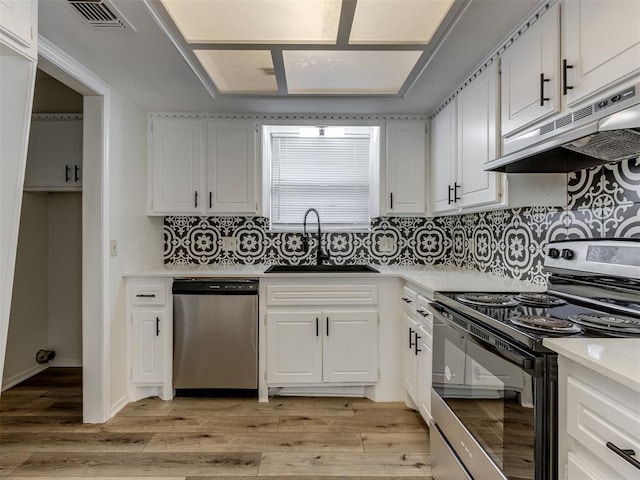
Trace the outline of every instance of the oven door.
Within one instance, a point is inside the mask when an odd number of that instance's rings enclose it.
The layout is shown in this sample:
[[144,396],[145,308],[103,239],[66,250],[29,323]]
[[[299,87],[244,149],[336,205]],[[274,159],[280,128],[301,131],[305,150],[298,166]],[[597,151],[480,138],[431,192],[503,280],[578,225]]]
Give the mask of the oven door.
[[[437,429],[432,429],[432,436],[440,431],[454,455],[444,462],[442,454],[433,460],[432,475],[437,480],[468,478],[460,475],[451,475],[450,461],[462,463],[464,470],[474,479],[547,480],[555,478],[555,439],[552,426],[555,421],[552,414],[556,403],[550,401],[554,393],[549,391],[546,381],[546,355],[537,356],[519,348],[485,326],[436,303],[430,307],[434,313],[432,416]],[[443,438],[433,440],[442,443]]]

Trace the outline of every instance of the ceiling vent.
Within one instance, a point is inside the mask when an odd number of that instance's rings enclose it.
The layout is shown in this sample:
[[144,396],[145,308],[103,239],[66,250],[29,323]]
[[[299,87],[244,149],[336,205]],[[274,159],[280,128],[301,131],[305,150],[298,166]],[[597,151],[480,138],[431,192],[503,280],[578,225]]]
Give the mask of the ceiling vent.
[[102,29],[122,29],[129,28],[135,31],[133,28],[113,5],[105,0],[68,0],[68,2],[82,17],[91,27]]

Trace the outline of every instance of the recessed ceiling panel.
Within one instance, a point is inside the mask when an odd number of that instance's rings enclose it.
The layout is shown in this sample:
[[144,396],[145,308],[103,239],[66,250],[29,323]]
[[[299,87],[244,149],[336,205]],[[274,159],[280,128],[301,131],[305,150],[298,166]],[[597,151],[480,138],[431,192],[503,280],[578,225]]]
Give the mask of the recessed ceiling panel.
[[290,43],[330,44],[336,42],[341,9],[341,0],[161,0],[188,43],[218,43],[259,44]]
[[447,13],[454,0],[358,0],[349,40],[349,44],[395,44],[428,43]]
[[422,53],[422,51],[283,51],[283,56],[289,94],[397,94]]
[[270,51],[266,50],[194,50],[195,54],[213,81],[220,93],[273,93],[278,91],[274,68]]

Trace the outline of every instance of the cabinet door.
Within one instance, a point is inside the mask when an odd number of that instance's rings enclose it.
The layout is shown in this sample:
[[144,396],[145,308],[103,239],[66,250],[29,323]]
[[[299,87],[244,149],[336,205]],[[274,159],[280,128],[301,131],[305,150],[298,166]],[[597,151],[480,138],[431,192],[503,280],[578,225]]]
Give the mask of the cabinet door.
[[36,0],[0,0],[0,33],[5,35],[15,41],[22,47],[31,47],[36,32],[35,25],[33,25],[34,13],[36,7]]
[[25,190],[43,190],[47,191],[66,190],[79,190],[81,186],[82,148],[82,120],[34,120],[31,124],[25,179]]
[[497,123],[498,114],[498,65],[494,63],[462,90],[458,97],[457,129],[458,161],[458,182],[456,192],[460,198],[458,205],[462,207],[469,207],[498,202],[499,198],[499,174],[484,171],[485,163],[497,158],[498,134],[499,127]]
[[425,185],[426,181],[425,170],[426,163],[425,148],[425,124],[421,122],[389,122],[386,128],[387,135],[386,142],[386,211],[389,215],[400,214],[425,214]]
[[417,405],[418,403],[418,394],[419,390],[418,381],[418,358],[416,355],[416,349],[415,342],[419,324],[418,322],[405,313],[405,328],[403,344],[403,350],[404,354],[403,361],[404,385],[406,392]]
[[207,124],[207,182],[208,188],[207,211],[211,213],[224,214],[233,214],[242,213],[255,214],[257,210],[256,199],[255,150],[255,125],[253,121],[240,120],[236,121],[224,120],[225,121],[209,120]]
[[564,1],[562,18],[563,38],[563,58],[571,68],[566,71],[568,89],[566,95],[567,106],[572,106],[582,99],[589,96],[618,81],[622,81],[640,72],[640,2],[636,0],[609,0],[605,1],[583,0]]
[[323,358],[323,381],[328,382],[374,382],[378,380],[378,347],[377,330],[378,315],[376,311],[324,311]]
[[317,383],[322,382],[322,330],[321,321],[322,315],[320,311],[299,311],[295,312],[289,312],[267,313],[267,320],[267,380],[268,384]]
[[432,336],[424,327],[419,326],[419,348],[418,383],[419,387],[418,398],[418,407],[424,419],[428,422],[431,418],[431,399],[432,377]]
[[164,312],[160,311],[136,311],[132,312],[132,379],[133,383],[156,383],[163,382],[164,378],[164,369],[163,369],[165,354],[163,337],[166,333],[165,317]]
[[149,214],[202,213],[204,209],[202,167],[203,163],[202,152],[202,136],[203,124],[201,120],[185,119],[154,119],[150,126],[150,182],[149,191],[150,199]]
[[450,103],[431,120],[431,157],[430,182],[431,209],[432,213],[441,213],[457,209],[452,193],[456,177],[456,159],[457,99]]
[[560,107],[559,94],[559,69],[559,5],[555,4],[524,32],[505,52],[502,57],[501,105],[502,109],[502,136],[506,136],[512,132],[558,111]]

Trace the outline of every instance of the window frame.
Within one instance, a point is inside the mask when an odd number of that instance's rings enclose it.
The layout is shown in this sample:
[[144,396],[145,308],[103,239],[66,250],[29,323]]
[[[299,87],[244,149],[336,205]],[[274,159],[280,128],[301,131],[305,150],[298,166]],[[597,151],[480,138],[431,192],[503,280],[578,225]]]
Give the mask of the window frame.
[[[322,221],[322,230],[328,232],[369,232],[371,228],[371,220],[379,216],[380,212],[380,171],[381,153],[383,146],[383,139],[384,125],[374,122],[345,121],[337,122],[328,122],[324,120],[315,120],[278,123],[274,122],[260,126],[261,139],[262,189],[263,215],[269,219],[269,231],[276,232],[290,232],[303,230],[303,217],[297,223],[279,223],[274,226],[272,219],[271,187],[272,165],[271,134],[278,134],[297,133],[300,128],[311,127],[317,128],[321,126],[326,128],[341,127],[358,134],[357,130],[368,129],[371,135],[369,174],[369,221],[366,227],[362,223],[332,224]],[[310,225],[315,228],[315,218],[310,218]],[[310,208],[315,206],[310,204]]]

